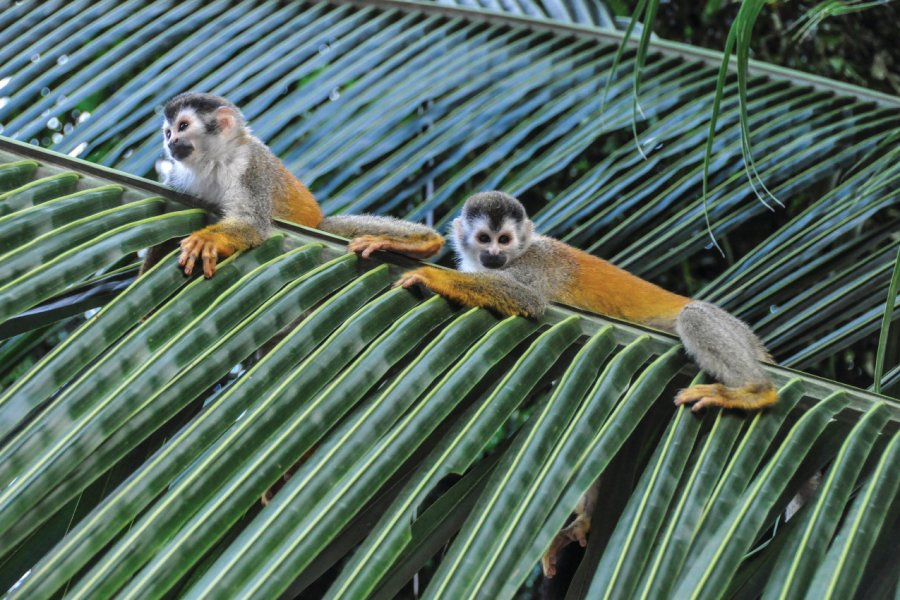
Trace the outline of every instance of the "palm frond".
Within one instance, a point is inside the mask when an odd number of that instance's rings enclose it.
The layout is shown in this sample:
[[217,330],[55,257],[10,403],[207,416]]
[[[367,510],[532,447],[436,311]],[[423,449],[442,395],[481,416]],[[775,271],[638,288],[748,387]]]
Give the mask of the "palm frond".
[[[631,498],[609,516],[609,540],[582,588],[586,594],[700,594],[742,582],[746,555],[813,471],[827,469],[821,502],[836,502],[849,519],[808,517],[768,552],[790,555],[801,534],[822,536],[818,551],[830,562],[852,554],[854,570],[867,566],[898,485],[884,470],[859,467],[890,458],[897,444],[885,445],[900,420],[900,404],[775,366],[769,369],[782,395],[776,410],[750,418],[711,412],[703,417],[669,407],[673,386],[687,383],[690,371],[670,337],[556,307],[541,323],[455,308],[437,296],[423,301],[407,291],[387,287],[398,265],[362,265],[335,239],[285,223],[278,235],[251,251],[227,259],[212,280],[187,279],[172,265],[174,254],[133,282],[0,394],[0,548],[0,581],[13,597],[46,598],[65,588],[71,597],[156,597],[175,592],[188,597],[273,595],[305,588],[330,567],[343,563],[327,595],[348,598],[397,590],[452,538],[425,592],[430,597],[510,596],[529,580],[534,565],[582,492],[599,476],[604,486],[624,486]],[[39,157],[33,178],[76,173],[75,188],[43,200],[49,214],[72,197],[85,204],[108,200],[125,218],[113,235],[152,223],[152,241],[182,234],[184,215],[202,220],[202,213],[154,183],[6,141],[2,158],[11,163]],[[114,272],[133,251],[128,237],[116,246],[101,246],[89,268],[71,266],[49,279],[59,259],[33,265],[10,282],[16,299],[5,300],[10,317],[98,272]],[[860,585],[849,575],[834,581],[834,570],[811,573],[808,565],[778,576],[785,585],[827,585],[844,592]],[[605,479],[612,464],[636,460],[644,474],[631,483]],[[297,460],[299,469],[262,511],[259,497]],[[857,486],[880,508],[864,517],[850,499]],[[76,235],[66,248],[53,237],[42,240],[68,257],[87,250]],[[149,199],[167,208],[149,219],[128,209]],[[849,529],[863,519],[872,536],[862,539]],[[75,219],[58,229],[91,228],[91,222]],[[15,355],[28,337],[0,350]],[[839,452],[838,441],[848,427],[854,429]],[[446,492],[446,480],[456,475],[466,475]],[[12,213],[31,221],[33,207]]]

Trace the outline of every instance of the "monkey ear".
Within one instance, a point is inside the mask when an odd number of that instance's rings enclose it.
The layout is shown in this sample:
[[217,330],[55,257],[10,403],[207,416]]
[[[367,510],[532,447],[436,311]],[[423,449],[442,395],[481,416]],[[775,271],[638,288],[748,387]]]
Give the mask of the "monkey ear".
[[523,222],[522,227],[523,236],[526,243],[529,242],[533,234],[534,230],[533,222],[529,219],[526,218]]
[[463,225],[461,217],[456,217],[452,223],[453,227],[453,231],[456,236],[463,237]]
[[229,133],[234,129],[237,124],[237,117],[231,108],[223,106],[218,108],[215,113],[215,117],[218,128],[222,133]]

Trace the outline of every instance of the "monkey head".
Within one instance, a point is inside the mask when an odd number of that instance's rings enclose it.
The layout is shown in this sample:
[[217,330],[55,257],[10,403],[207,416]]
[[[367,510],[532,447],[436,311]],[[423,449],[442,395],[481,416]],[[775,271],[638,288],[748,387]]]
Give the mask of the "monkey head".
[[491,191],[474,194],[465,202],[461,215],[453,221],[454,234],[453,238],[460,261],[460,269],[467,271],[503,268],[526,251],[531,242],[533,225],[527,214],[523,205],[515,198],[502,192]]
[[245,120],[239,109],[227,99],[209,94],[193,92],[187,92],[175,96],[165,105],[163,131],[165,152],[168,158],[186,165],[197,165],[206,160],[212,159],[226,148],[246,127]]

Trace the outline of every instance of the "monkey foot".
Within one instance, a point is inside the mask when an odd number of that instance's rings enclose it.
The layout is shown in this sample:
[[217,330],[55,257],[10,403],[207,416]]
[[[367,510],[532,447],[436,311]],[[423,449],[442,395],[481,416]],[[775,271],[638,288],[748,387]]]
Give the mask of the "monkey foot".
[[262,495],[260,500],[263,506],[265,506],[272,501],[277,492],[288,482],[299,467],[301,463],[298,463],[282,475],[282,477],[266,490]]
[[369,258],[374,251],[390,251],[418,259],[424,259],[432,256],[440,250],[443,244],[441,237],[424,237],[420,239],[401,239],[384,236],[365,235],[353,239],[348,245],[348,250],[358,253],[365,259]]
[[261,502],[264,507],[271,501],[278,492],[292,477],[311,456],[316,448],[314,447],[305,452],[301,458],[283,474],[281,478],[278,480],[263,493],[261,497]]
[[557,533],[547,550],[542,558],[542,566],[545,577],[551,578],[556,575],[557,558],[559,553],[572,542],[578,542],[581,547],[586,547],[587,543],[587,536],[590,530],[591,525],[590,518],[584,515],[578,515],[574,521]]
[[179,266],[183,268],[186,275],[190,276],[193,272],[194,267],[198,258],[202,258],[204,276],[210,279],[215,273],[218,259],[227,257],[234,253],[234,246],[226,241],[222,234],[206,232],[202,230],[194,233],[180,242],[181,254],[179,260]]
[[693,403],[692,411],[696,412],[708,406],[718,406],[726,408],[736,408],[750,410],[762,408],[774,404],[777,400],[777,389],[770,385],[753,385],[737,388],[730,388],[720,384],[705,384],[701,385],[695,385],[678,392],[675,401],[675,405]]

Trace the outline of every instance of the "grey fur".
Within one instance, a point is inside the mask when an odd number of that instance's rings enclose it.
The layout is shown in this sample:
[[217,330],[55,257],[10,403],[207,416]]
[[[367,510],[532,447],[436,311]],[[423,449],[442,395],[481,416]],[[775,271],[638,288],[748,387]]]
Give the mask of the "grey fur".
[[[192,143],[194,150],[185,160],[175,160],[164,142],[168,158],[172,161],[172,169],[165,175],[165,183],[178,190],[199,198],[204,205],[212,207],[226,220],[235,221],[252,228],[258,243],[267,237],[272,227],[273,197],[276,192],[275,185],[284,184],[280,169],[281,163],[263,142],[253,136],[240,110],[232,103],[222,97],[194,92],[188,92],[177,96],[168,102],[164,110],[166,124],[173,128],[181,112],[188,111],[200,121],[201,127],[192,127],[181,135]],[[235,125],[229,132],[220,131],[216,119],[216,111],[223,107],[231,110]]]
[[565,252],[562,242],[545,236],[534,234],[531,238],[531,242],[522,254],[512,260],[503,268],[503,272],[522,284],[528,291],[540,295],[545,309],[549,302],[557,299],[559,290],[567,289],[571,285],[575,272],[575,266]]
[[489,191],[474,194],[465,202],[462,212],[463,219],[470,223],[480,217],[485,217],[495,231],[499,229],[504,219],[508,217],[518,222],[523,222],[528,218],[523,204],[511,195],[498,191]]
[[223,97],[211,94],[199,92],[185,92],[177,95],[167,102],[163,111],[165,118],[170,121],[174,121],[178,114],[185,108],[190,108],[199,114],[213,114],[218,108],[225,107],[230,108],[236,113],[243,117],[236,105]]
[[[523,248],[518,252],[512,253],[506,265],[499,269],[487,269],[478,261],[478,250],[470,239],[473,228],[480,226],[482,216],[490,214],[492,220],[502,224],[503,219],[525,210],[516,199],[500,192],[485,192],[471,197],[465,204],[462,217],[454,221],[454,235],[451,242],[456,252],[459,269],[468,272],[477,272],[488,281],[503,285],[503,294],[527,309],[531,316],[541,316],[550,301],[564,300],[562,293],[575,285],[576,268],[564,243],[549,237],[531,233],[530,222],[525,214],[521,223],[529,224]],[[748,325],[715,305],[695,300],[687,304],[675,320],[674,332],[679,335],[687,351],[700,367],[730,388],[769,383],[760,361],[774,362],[761,342]],[[665,323],[651,323],[671,330]],[[510,208],[504,213],[503,206]]]
[[393,217],[369,215],[341,215],[325,217],[318,228],[324,231],[347,238],[353,238],[364,235],[377,235],[394,236],[400,238],[404,238],[408,236],[421,236],[438,235],[435,230],[423,224],[408,222]]
[[700,367],[729,388],[768,383],[768,379],[759,361],[772,361],[762,343],[748,325],[722,309],[710,303],[695,300],[686,305],[676,319],[676,330],[687,352]]
[[486,281],[502,287],[503,291],[530,316],[539,317],[545,312],[550,302],[555,299],[559,290],[568,289],[575,273],[575,266],[565,252],[564,243],[548,237],[531,233],[531,226],[527,228],[528,236],[516,253],[511,254],[506,265],[499,269],[489,269],[483,266],[478,258],[478,249],[466,242],[471,232],[468,228],[474,223],[462,219],[455,222],[451,243],[455,249],[458,269],[463,272],[478,273]]

